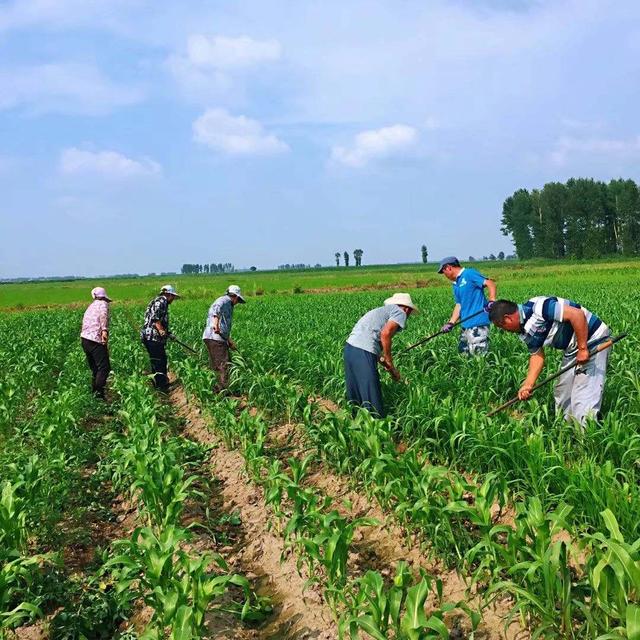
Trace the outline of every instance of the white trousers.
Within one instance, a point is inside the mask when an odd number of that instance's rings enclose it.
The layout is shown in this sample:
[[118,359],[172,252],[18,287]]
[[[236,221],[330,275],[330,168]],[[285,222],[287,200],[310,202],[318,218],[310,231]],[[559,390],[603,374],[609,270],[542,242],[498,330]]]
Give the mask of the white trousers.
[[[568,371],[558,378],[554,391],[554,396],[557,408],[563,412],[565,419],[569,420],[573,418],[583,425],[588,416],[596,417],[601,407],[602,399],[606,377],[606,370],[609,354],[609,349],[605,349],[594,356],[583,366],[579,366]],[[567,366],[574,358],[564,355],[561,367]]]

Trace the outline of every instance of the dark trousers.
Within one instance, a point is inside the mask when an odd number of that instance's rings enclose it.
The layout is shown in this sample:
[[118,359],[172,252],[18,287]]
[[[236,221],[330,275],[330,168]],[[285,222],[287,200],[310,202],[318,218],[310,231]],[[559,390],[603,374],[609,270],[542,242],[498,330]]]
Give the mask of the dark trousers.
[[224,390],[228,387],[229,371],[230,360],[229,355],[229,348],[226,342],[210,339],[203,339],[208,351],[210,368],[217,373],[217,383],[214,387],[214,392],[220,392]]
[[344,350],[344,358],[346,389],[347,400],[354,405],[365,408],[378,417],[385,417],[378,367],[378,359],[376,355],[346,343]]
[[109,373],[111,369],[108,350],[106,345],[83,338],[81,338],[81,344],[86,356],[87,361],[92,373],[92,391],[98,396],[104,398],[104,391]]
[[164,343],[160,342],[143,339],[143,343],[149,354],[154,384],[157,389],[164,391],[168,390],[167,363],[167,357]]

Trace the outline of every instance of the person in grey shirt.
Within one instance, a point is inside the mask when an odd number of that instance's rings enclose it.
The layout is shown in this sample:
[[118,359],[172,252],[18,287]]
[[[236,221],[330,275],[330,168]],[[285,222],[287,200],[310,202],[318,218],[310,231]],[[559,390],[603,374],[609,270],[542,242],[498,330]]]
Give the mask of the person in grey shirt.
[[214,388],[214,392],[219,393],[226,389],[228,385],[228,376],[230,360],[229,351],[236,348],[235,344],[231,338],[233,312],[235,305],[246,302],[238,285],[230,285],[224,295],[216,299],[209,308],[206,324],[203,335],[203,339],[209,355],[209,363],[212,370],[217,373],[217,382]]
[[344,347],[344,356],[346,391],[347,399],[353,406],[366,408],[373,414],[381,418],[385,415],[378,370],[379,361],[396,381],[400,381],[400,374],[394,365],[391,351],[392,337],[405,327],[407,319],[413,312],[419,312],[408,293],[397,293],[385,301],[383,306],[367,312],[355,325]]

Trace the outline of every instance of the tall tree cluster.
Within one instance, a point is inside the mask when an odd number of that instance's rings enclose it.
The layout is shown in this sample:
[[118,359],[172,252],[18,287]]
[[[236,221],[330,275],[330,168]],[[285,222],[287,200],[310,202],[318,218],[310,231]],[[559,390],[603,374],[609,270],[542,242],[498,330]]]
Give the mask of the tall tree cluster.
[[590,179],[572,179],[565,184],[556,182],[546,183],[543,188],[531,190],[519,189],[506,199],[503,205],[501,229],[504,235],[511,235],[519,259],[539,257],[556,258],[591,258],[609,254],[640,255],[640,190],[633,180],[616,179],[606,183]]
[[229,263],[191,264],[186,263],[181,266],[181,274],[199,274],[203,273],[207,274],[228,273],[235,272],[235,265]]
[[[349,266],[350,257],[349,252],[345,251],[341,254],[338,250],[334,255],[336,263],[336,267],[340,267],[340,258],[342,257],[344,261],[344,266],[347,267]],[[361,249],[355,249],[353,252],[354,261],[356,267],[362,266],[362,257],[365,252]]]

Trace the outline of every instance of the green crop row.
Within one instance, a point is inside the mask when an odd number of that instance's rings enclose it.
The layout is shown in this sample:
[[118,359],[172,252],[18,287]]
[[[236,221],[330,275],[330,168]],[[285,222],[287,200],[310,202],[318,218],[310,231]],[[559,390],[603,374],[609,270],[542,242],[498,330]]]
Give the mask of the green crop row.
[[[489,475],[479,487],[451,469],[431,466],[425,452],[415,447],[402,455],[397,454],[389,423],[372,419],[362,411],[354,421],[347,412],[328,415],[313,411],[299,385],[288,383],[283,375],[255,372],[240,361],[233,374],[235,388],[247,392],[249,400],[288,420],[294,416],[302,421],[321,455],[335,468],[359,480],[364,488],[404,525],[421,531],[433,550],[446,559],[454,560],[473,585],[482,586],[488,602],[500,592],[515,596],[514,613],[520,613],[538,633],[548,637],[595,638],[611,632],[614,637],[634,637],[637,585],[625,580],[607,581],[605,588],[599,578],[603,565],[619,571],[621,566],[610,563],[610,546],[616,539],[624,545],[611,509],[601,510],[599,530],[595,533],[582,530],[572,516],[573,508],[559,500],[556,508],[545,511],[538,497],[517,501],[514,526],[495,525],[491,508],[504,509],[509,493],[503,476]],[[636,549],[640,542],[627,546],[626,571],[634,573],[640,557]],[[575,556],[579,546],[586,559],[582,566],[573,567],[571,555]],[[619,603],[613,615],[612,600]],[[630,503],[634,498],[626,488]]]
[[[136,607],[147,604],[154,608],[153,619],[147,627],[145,637],[199,638],[204,632],[205,614],[214,603],[246,620],[255,620],[268,610],[267,604],[255,596],[245,577],[230,572],[222,557],[216,554],[195,554],[190,551],[191,531],[179,524],[186,501],[201,499],[194,485],[201,480],[192,472],[205,453],[185,439],[174,436],[160,417],[168,414],[140,373],[145,360],[142,352],[116,318],[111,351],[117,364],[112,386],[112,401],[108,408],[91,396],[84,356],[78,345],[76,314],[56,313],[56,323],[37,313],[33,323],[28,315],[2,318],[3,326],[11,329],[17,342],[27,344],[23,351],[2,345],[7,366],[3,371],[4,390],[12,388],[2,414],[5,419],[0,455],[0,638],[10,630],[48,614],[46,626],[55,638],[134,636],[133,631],[122,632],[117,629]],[[118,491],[139,508],[141,524],[128,538],[95,550],[95,558],[81,573],[66,566],[61,548],[77,539],[80,544],[88,542],[88,532],[82,530],[83,514],[102,511],[101,518],[115,518],[100,501],[108,503]],[[239,603],[227,596],[230,588],[244,595]],[[29,328],[38,332],[31,345],[27,339]]]
[[227,592],[231,584],[240,587],[245,595],[243,603],[227,602],[217,607],[235,611],[243,620],[253,620],[260,616],[263,603],[254,595],[246,578],[230,572],[223,558],[218,554],[193,555],[185,545],[193,539],[190,530],[180,525],[185,503],[202,495],[196,488],[197,476],[188,472],[189,467],[204,455],[204,451],[186,439],[171,436],[166,425],[157,419],[158,401],[146,381],[138,377],[132,377],[118,383],[117,390],[123,400],[119,416],[125,429],[111,438],[112,454],[108,462],[113,482],[117,490],[127,493],[137,506],[145,525],[135,529],[130,538],[112,543],[114,553],[105,566],[115,593],[124,598],[129,609],[137,602],[143,602],[153,609],[153,617],[141,638],[161,638],[168,629],[171,640],[201,637],[205,631],[205,615]]
[[[357,638],[359,630],[378,638],[393,638],[411,640],[416,639],[449,638],[449,633],[443,620],[446,613],[457,611],[468,615],[474,629],[481,617],[463,602],[451,603],[442,602],[442,584],[423,572],[417,579],[412,576],[405,563],[400,563],[393,584],[385,585],[379,572],[369,571],[362,577],[350,576],[348,558],[356,529],[380,524],[371,518],[347,518],[334,509],[332,498],[321,494],[305,482],[313,455],[302,460],[292,457],[284,463],[271,456],[267,444],[268,424],[258,415],[251,415],[246,409],[238,413],[237,402],[233,400],[211,401],[211,378],[208,372],[200,370],[190,362],[179,364],[180,375],[189,392],[206,404],[213,425],[229,447],[236,447],[242,452],[249,478],[263,488],[265,504],[271,508],[285,543],[283,554],[294,552],[299,572],[304,564],[308,585],[322,583],[325,600],[336,616],[341,637]],[[430,594],[436,597],[438,603],[426,613],[425,604]]]

